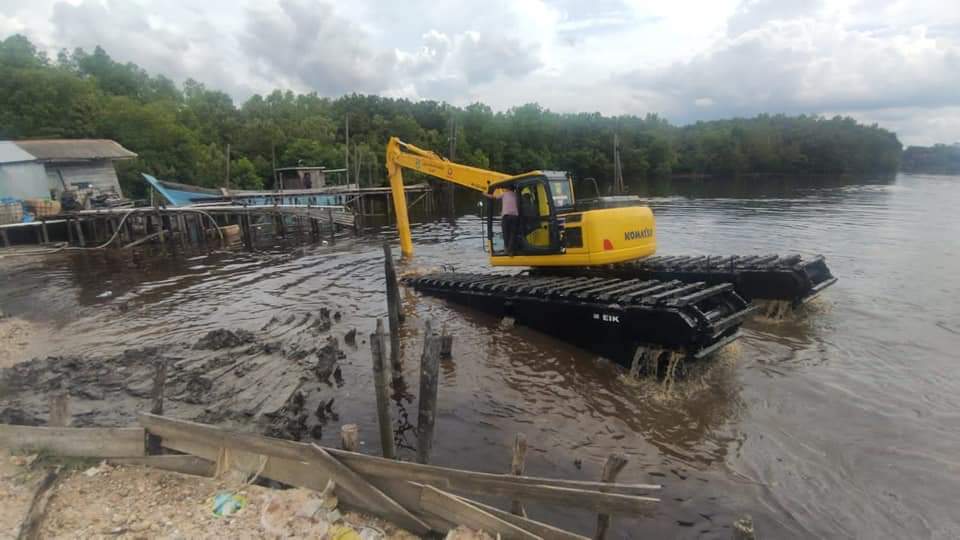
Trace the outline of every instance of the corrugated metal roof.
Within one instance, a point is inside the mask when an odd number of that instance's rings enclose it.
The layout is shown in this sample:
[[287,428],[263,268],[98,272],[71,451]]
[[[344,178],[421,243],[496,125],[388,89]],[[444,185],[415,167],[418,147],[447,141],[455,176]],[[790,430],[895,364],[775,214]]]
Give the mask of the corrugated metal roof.
[[0,163],[10,163],[36,161],[36,157],[24,150],[12,141],[0,141]]
[[23,150],[33,155],[37,159],[43,161],[66,160],[108,159],[127,159],[137,157],[137,154],[126,149],[115,141],[103,139],[49,139],[47,140],[29,140],[13,141]]

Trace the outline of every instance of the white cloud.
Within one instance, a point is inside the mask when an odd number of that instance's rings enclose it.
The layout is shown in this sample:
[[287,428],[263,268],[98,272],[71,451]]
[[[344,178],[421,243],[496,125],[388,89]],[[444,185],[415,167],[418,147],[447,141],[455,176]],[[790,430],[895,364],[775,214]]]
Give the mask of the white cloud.
[[5,0],[0,20],[0,36],[21,31],[47,50],[101,45],[115,58],[182,81],[189,76],[242,98],[278,87],[334,95],[350,92],[372,92],[415,99],[441,99],[461,104],[480,99],[500,109],[534,100],[553,110],[643,114],[656,111],[677,122],[765,112],[845,114],[896,129],[907,143],[960,140],[960,3],[934,0],[669,0],[654,2],[643,0],[491,0],[482,4],[465,0],[383,3],[367,0],[336,4],[330,0],[209,0],[205,2],[132,0]]

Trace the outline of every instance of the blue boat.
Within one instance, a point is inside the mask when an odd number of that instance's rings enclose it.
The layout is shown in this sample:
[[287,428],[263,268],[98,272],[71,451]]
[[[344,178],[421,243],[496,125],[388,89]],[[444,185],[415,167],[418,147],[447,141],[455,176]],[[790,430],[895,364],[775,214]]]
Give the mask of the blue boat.
[[[162,196],[168,206],[178,207],[213,204],[274,205],[342,206],[346,204],[351,194],[357,192],[358,186],[354,184],[328,186],[322,185],[323,180],[322,168],[295,167],[277,170],[278,179],[283,171],[298,170],[305,173],[308,186],[297,185],[298,182],[286,182],[287,185],[293,184],[292,189],[282,189],[274,191],[234,190],[225,188],[213,189],[157,179],[153,175],[142,174],[146,182]],[[313,188],[310,180],[311,172],[322,173],[313,177],[322,186]],[[282,187],[285,182],[278,182]]]

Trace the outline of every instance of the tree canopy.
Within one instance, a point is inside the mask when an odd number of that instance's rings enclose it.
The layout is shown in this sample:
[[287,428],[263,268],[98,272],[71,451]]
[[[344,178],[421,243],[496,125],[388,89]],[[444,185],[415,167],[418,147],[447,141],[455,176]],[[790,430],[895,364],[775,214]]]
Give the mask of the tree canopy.
[[960,174],[960,142],[950,145],[938,144],[930,147],[910,146],[903,152],[902,169],[906,172],[937,174]]
[[137,159],[119,164],[121,182],[127,195],[136,196],[145,192],[139,173],[144,171],[165,179],[205,186],[223,185],[226,173],[226,148],[230,144],[230,185],[249,188],[271,187],[273,167],[303,164],[342,168],[347,156],[345,120],[349,117],[350,179],[380,186],[385,180],[383,157],[387,140],[392,135],[472,165],[516,174],[534,169],[564,169],[580,177],[593,177],[608,187],[613,177],[613,134],[618,134],[624,175],[629,178],[676,174],[730,176],[748,173],[891,173],[898,169],[902,147],[895,134],[875,125],[867,126],[845,117],[765,115],[676,126],[656,114],[607,116],[596,113],[555,113],[536,104],[524,104],[499,113],[479,102],[463,107],[430,100],[419,101],[355,94],[332,98],[281,90],[253,96],[238,106],[228,94],[189,79],[180,87],[164,75],[151,75],[135,64],[115,62],[104,49],[62,51],[52,60],[20,34],[0,40],[0,138],[81,137],[112,138],[139,155]]

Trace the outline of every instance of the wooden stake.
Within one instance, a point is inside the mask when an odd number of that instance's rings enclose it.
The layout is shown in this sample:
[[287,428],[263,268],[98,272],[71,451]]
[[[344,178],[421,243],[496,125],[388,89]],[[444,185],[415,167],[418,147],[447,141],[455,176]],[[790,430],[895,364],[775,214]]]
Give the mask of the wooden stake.
[[386,335],[383,328],[383,320],[378,318],[376,330],[370,337],[373,360],[373,367],[380,438],[383,458],[396,459],[396,452],[390,410],[390,399],[385,358],[386,354]]
[[428,463],[432,449],[434,431],[437,409],[437,401],[439,377],[440,345],[440,338],[432,334],[430,322],[428,319],[425,323],[423,353],[421,357],[420,374],[420,389],[418,401],[418,422],[417,431],[418,435],[417,462],[424,464]]
[[[622,471],[628,461],[627,457],[621,454],[610,454],[607,459],[603,467],[601,480],[606,483],[614,483],[618,474]],[[602,513],[598,515],[596,531],[594,537],[595,540],[603,540],[606,536],[611,524],[611,515]]]
[[85,247],[86,244],[82,228],[82,224],[80,219],[75,219],[74,222],[76,229],[77,236],[78,242],[80,247]]
[[[152,399],[151,414],[162,415],[163,411],[164,391],[166,378],[167,364],[167,360],[161,358],[157,363],[155,369],[152,393]],[[152,455],[161,454],[161,438],[152,434],[147,434],[147,453]]]
[[[515,438],[512,457],[511,468],[511,474],[515,476],[523,476],[525,465],[525,458],[528,446],[526,436],[522,433],[518,433]],[[521,501],[514,499],[511,503],[511,513],[519,516],[526,517],[526,511]]]
[[341,448],[348,451],[355,452],[359,452],[359,432],[357,424],[346,424],[341,427]]
[[441,358],[448,359],[452,357],[453,336],[449,334],[446,329],[446,325],[444,325],[440,337],[441,344],[440,347],[440,354]]
[[388,309],[388,317],[391,341],[391,363],[394,368],[400,368],[400,344],[399,327],[401,320],[401,308],[396,273],[389,244],[385,241],[383,244],[385,271],[386,290]]
[[50,396],[50,401],[48,425],[52,427],[66,427],[70,425],[71,419],[69,409],[69,392],[64,387]]
[[49,237],[46,219],[43,219],[41,223],[42,228],[42,232],[43,242],[45,243],[49,243]]
[[333,209],[328,207],[327,211],[328,215],[328,222],[330,229],[329,235],[331,244],[335,243],[335,238],[336,228],[334,218]]
[[166,251],[166,245],[165,240],[166,240],[164,232],[163,220],[161,215],[159,211],[157,211],[155,216],[157,221],[156,226],[156,230],[159,234],[159,238],[162,251],[165,255]]

